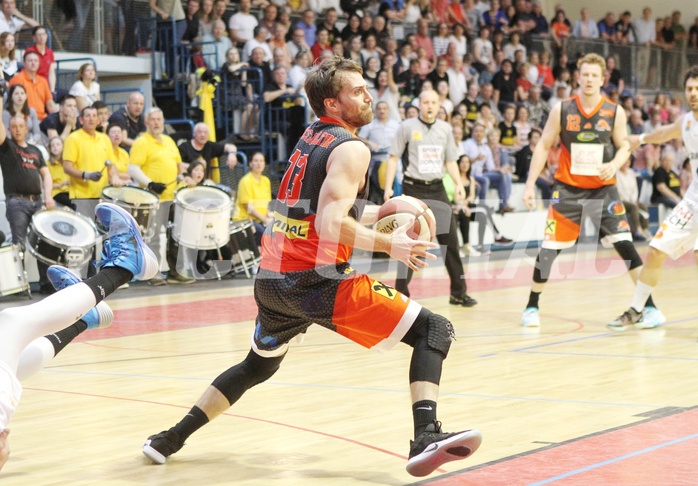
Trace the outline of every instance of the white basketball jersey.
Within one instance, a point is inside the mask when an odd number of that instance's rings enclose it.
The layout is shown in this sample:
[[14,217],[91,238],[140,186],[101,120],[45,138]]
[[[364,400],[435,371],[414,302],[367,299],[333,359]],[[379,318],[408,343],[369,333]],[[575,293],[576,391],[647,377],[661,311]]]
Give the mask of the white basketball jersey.
[[683,199],[690,199],[691,202],[698,204],[698,121],[695,117],[693,112],[689,112],[684,117],[682,127],[682,136],[683,142],[688,152],[688,156],[690,161],[691,172],[693,176],[692,181]]

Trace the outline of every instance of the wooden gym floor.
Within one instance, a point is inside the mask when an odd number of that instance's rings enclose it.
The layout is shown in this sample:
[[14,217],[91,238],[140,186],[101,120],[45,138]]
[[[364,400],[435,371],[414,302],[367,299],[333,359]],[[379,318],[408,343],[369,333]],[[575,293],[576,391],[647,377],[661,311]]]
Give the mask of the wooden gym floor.
[[[535,250],[517,249],[511,253],[473,259],[468,266],[469,293],[480,301],[473,309],[458,308],[447,305],[448,281],[441,266],[435,265],[412,282],[412,296],[453,321],[458,336],[445,363],[438,414],[448,432],[475,427],[485,435],[481,449],[468,460],[449,463],[423,481],[410,477],[404,469],[412,425],[407,377],[410,349],[404,345],[379,356],[318,327],[313,326],[302,344],[294,344],[280,371],[270,381],[251,390],[233,408],[191,437],[186,446],[163,466],[151,465],[139,452],[143,439],[178,422],[216,375],[246,356],[255,312],[251,282],[243,278],[156,289],[140,282],[108,298],[117,318],[109,329],[85,332],[43,371],[26,381],[22,401],[11,423],[12,456],[0,476],[3,485],[175,485],[402,485],[590,485],[693,485],[698,477],[698,372],[698,306],[695,299],[697,273],[692,254],[668,264],[654,298],[669,320],[661,329],[610,333],[603,324],[627,308],[634,289],[612,253],[586,248],[561,256],[541,300],[543,327],[532,331],[519,327],[520,314],[526,302]],[[354,266],[392,284],[394,266],[383,260],[370,265],[363,259]],[[27,304],[28,300],[20,294],[0,299],[0,306]]]

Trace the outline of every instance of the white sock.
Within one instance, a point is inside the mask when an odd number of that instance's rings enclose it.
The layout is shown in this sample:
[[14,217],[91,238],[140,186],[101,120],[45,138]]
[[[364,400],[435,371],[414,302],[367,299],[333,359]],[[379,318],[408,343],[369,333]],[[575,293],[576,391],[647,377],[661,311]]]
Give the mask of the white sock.
[[645,306],[647,300],[651,294],[653,287],[646,284],[638,280],[636,284],[636,289],[634,297],[631,306],[634,309],[641,313]]

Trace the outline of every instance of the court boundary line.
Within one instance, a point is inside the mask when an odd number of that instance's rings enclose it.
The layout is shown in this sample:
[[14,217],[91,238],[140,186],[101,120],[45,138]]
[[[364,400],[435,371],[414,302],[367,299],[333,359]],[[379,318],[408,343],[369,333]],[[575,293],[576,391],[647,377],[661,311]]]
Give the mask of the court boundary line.
[[[610,433],[644,424],[653,422],[664,418],[698,409],[698,405],[687,407],[665,407],[669,413],[656,413],[663,409],[656,410],[654,415],[645,419],[611,428],[598,431],[557,443],[552,444],[539,448],[487,462],[482,464],[451,472],[432,478],[412,483],[406,486],[418,486],[427,485],[452,477],[460,476],[469,472],[483,469],[513,460],[551,450]],[[673,444],[667,442],[641,450],[647,452],[651,449],[653,450]],[[679,442],[698,437],[698,433],[678,439]],[[641,451],[636,451],[625,455],[631,457],[638,454]],[[529,486],[547,484],[543,482],[536,482]],[[598,464],[588,470],[600,467],[601,463],[596,463]],[[609,463],[616,462],[625,456],[621,456],[620,457]],[[559,479],[564,479],[565,476],[560,475]],[[643,414],[638,414],[633,417],[643,416]],[[575,471],[580,471],[584,468],[579,468]]]

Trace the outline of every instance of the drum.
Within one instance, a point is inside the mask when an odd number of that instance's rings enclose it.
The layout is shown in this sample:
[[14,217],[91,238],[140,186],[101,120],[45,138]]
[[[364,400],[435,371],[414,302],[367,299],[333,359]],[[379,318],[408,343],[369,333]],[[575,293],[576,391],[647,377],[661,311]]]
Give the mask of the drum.
[[155,230],[149,224],[159,206],[159,197],[155,194],[148,190],[133,186],[107,186],[102,191],[102,200],[108,202],[115,204],[124,209],[132,215],[138,224],[140,232],[144,239],[150,240]]
[[8,295],[24,291],[29,291],[29,287],[27,275],[24,269],[23,258],[20,247],[16,245],[5,246],[0,248],[0,267],[2,270],[0,273],[0,296]]
[[228,245],[232,253],[232,260],[233,270],[237,273],[244,272],[250,278],[250,270],[258,265],[261,259],[259,249],[255,240],[255,228],[251,220],[235,221],[230,224],[230,240]]
[[80,267],[90,260],[98,237],[98,232],[94,223],[86,217],[67,209],[37,211],[33,216],[28,229],[27,240],[27,248],[37,259],[47,264],[58,264],[73,268]]
[[172,236],[181,246],[201,250],[216,249],[227,244],[230,238],[229,223],[231,218],[232,202],[230,196],[218,188],[205,186],[179,188],[175,196],[175,212]]

